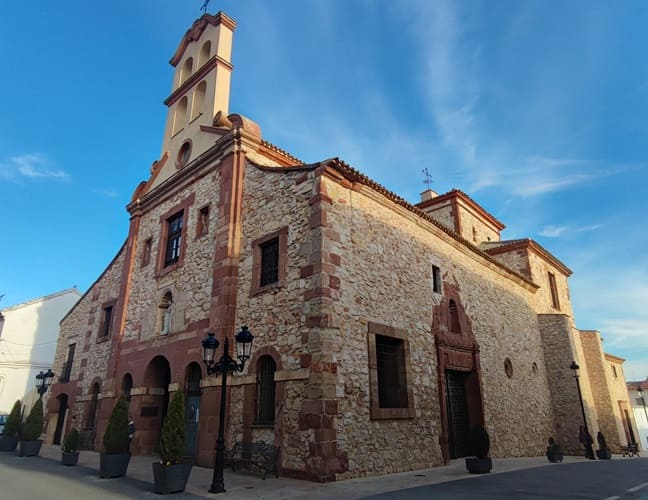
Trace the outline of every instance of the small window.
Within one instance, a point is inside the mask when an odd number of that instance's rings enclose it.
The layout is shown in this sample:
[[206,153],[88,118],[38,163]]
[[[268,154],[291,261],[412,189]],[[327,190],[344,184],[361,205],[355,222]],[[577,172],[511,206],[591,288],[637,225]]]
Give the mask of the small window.
[[275,420],[275,385],[274,376],[276,369],[276,365],[271,356],[265,355],[260,358],[257,365],[256,398],[255,425],[273,425]]
[[100,333],[102,337],[108,337],[110,334],[112,324],[113,306],[108,306],[103,308],[103,315]]
[[167,266],[173,264],[179,260],[181,248],[181,242],[183,218],[183,212],[179,212],[167,220],[168,230],[164,264]]
[[618,374],[615,366],[613,365],[611,365],[612,370],[614,378],[618,378]]
[[504,367],[507,377],[512,378],[513,376],[513,368],[511,360],[507,357],[504,362]]
[[200,209],[198,214],[197,233],[197,238],[208,233],[209,223],[209,206],[205,206]]
[[456,302],[452,299],[450,299],[449,304],[450,326],[450,331],[454,333],[461,333],[461,328],[459,318],[459,313],[458,308]]
[[159,331],[161,335],[169,335],[171,328],[171,319],[173,299],[171,292],[166,292],[163,297],[162,300],[158,306],[159,312],[158,317]]
[[475,227],[472,227],[472,236],[473,242],[477,242],[477,231]]
[[261,253],[261,269],[260,286],[262,287],[270,285],[278,282],[279,274],[279,238],[276,237],[260,245]]
[[68,348],[68,352],[67,359],[63,366],[59,380],[62,383],[66,383],[70,381],[71,374],[75,353],[76,344],[70,344]]
[[536,362],[533,362],[532,367],[532,372],[534,376],[538,374],[538,367]]
[[191,144],[189,141],[185,141],[182,145],[178,153],[176,161],[176,166],[178,169],[182,168],[189,162],[191,151]]
[[145,266],[149,264],[150,260],[152,245],[152,238],[148,238],[144,243],[143,245],[142,252],[142,266]]
[[559,297],[556,282],[555,275],[549,272],[548,277],[552,301],[552,305],[554,309],[560,309]]
[[130,403],[131,399],[131,395],[133,384],[133,380],[131,375],[127,373],[124,376],[122,382],[122,390],[121,392],[123,397]]
[[433,292],[438,293],[442,293],[441,282],[442,284],[441,275],[441,271],[439,267],[435,265],[432,266],[433,276]]

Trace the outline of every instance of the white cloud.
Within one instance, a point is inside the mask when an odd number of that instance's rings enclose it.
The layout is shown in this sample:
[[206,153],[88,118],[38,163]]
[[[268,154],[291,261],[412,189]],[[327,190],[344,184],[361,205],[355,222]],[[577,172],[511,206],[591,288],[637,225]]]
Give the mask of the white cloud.
[[51,168],[49,159],[46,156],[39,153],[30,153],[11,157],[4,161],[0,161],[0,177],[11,181],[15,181],[19,179],[51,179],[63,181],[70,179],[69,174],[62,170],[57,168]]
[[103,195],[110,198],[115,198],[119,195],[116,191],[107,189],[93,189],[92,192]]
[[553,238],[558,237],[565,232],[568,228],[568,226],[558,226],[548,225],[543,228],[539,233],[541,236]]

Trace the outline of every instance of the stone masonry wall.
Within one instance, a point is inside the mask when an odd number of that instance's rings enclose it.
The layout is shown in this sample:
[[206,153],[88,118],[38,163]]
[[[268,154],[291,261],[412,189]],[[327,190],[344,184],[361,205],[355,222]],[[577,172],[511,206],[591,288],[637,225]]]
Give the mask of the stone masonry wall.
[[[339,294],[335,312],[340,329],[340,342],[332,347],[337,361],[339,409],[338,446],[349,453],[349,471],[341,477],[388,473],[437,465],[442,461],[439,445],[440,419],[434,341],[431,334],[431,311],[438,299],[432,291],[432,265],[440,266],[444,282],[457,287],[477,341],[480,345],[482,388],[485,419],[491,438],[492,456],[523,456],[543,453],[552,425],[550,397],[536,315],[531,305],[533,293],[499,271],[494,265],[475,255],[461,250],[460,244],[438,229],[367,189],[349,189],[329,180],[325,186],[333,202],[326,218],[340,240],[331,247],[341,260],[338,268]],[[371,420],[370,415],[367,345],[367,325],[370,321],[409,331],[410,349],[415,407],[415,418],[398,420]],[[505,374],[504,362],[509,357],[515,370],[511,379]]]
[[471,242],[476,245],[485,241],[499,241],[500,237],[499,232],[484,222],[482,218],[478,216],[469,208],[462,203],[459,203],[458,208],[459,215],[461,222],[461,234],[466,240]]
[[[58,413],[57,395],[67,394],[71,415],[67,420],[67,427],[73,426],[80,430],[86,426],[87,403],[91,398],[91,389],[94,382],[100,382],[102,392],[104,388],[102,382],[106,377],[107,366],[111,345],[110,339],[99,338],[99,331],[102,322],[103,304],[118,299],[121,275],[124,262],[124,247],[122,249],[100,277],[90,288],[61,323],[54,364],[54,372],[60,377],[68,355],[68,345],[76,343],[74,360],[69,383],[56,383],[52,387],[48,407],[50,417]],[[110,335],[114,335],[118,332],[114,323]],[[51,434],[48,430],[48,435],[51,440]]]
[[621,445],[617,428],[617,418],[620,418],[617,401],[612,401],[608,375],[611,371],[603,353],[600,335],[597,331],[587,330],[580,330],[579,334],[585,358],[585,368],[590,380],[597,417],[597,428],[590,431],[596,440],[596,432],[601,431],[605,437],[609,447],[618,453]]

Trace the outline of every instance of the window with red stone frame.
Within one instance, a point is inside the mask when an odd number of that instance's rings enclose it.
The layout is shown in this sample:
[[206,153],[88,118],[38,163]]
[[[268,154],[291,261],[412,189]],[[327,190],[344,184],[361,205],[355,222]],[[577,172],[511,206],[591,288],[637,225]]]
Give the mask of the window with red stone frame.
[[157,275],[158,277],[174,270],[183,265],[186,245],[187,222],[189,210],[195,199],[195,195],[191,194],[180,204],[175,206],[160,217],[161,231],[158,247],[157,262]]
[[287,265],[287,245],[288,227],[284,227],[274,232],[266,235],[256,240],[252,244],[253,259],[252,282],[250,295],[254,295],[265,291],[283,286],[285,282],[286,269]]
[[368,349],[370,384],[370,413],[372,419],[414,418],[414,410],[413,391],[411,386],[412,374],[409,351],[409,343],[406,331],[383,325],[370,322],[368,326]]

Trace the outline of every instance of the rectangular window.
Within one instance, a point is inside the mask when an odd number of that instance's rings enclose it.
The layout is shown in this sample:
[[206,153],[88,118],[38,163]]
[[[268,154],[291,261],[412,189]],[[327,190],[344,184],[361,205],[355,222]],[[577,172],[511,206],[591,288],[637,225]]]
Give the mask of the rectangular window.
[[100,335],[103,337],[109,337],[112,324],[112,317],[113,309],[112,305],[107,307],[104,307],[103,311],[103,315],[102,322],[100,330]]
[[209,206],[204,206],[199,210],[197,228],[197,232],[196,236],[199,237],[203,235],[208,233],[209,223]]
[[148,238],[144,243],[142,251],[142,266],[144,266],[149,265],[152,246],[152,238]]
[[279,238],[276,237],[260,245],[261,253],[261,267],[260,286],[262,287],[276,283],[279,278]]
[[433,292],[438,293],[442,293],[441,282],[441,271],[439,267],[434,265],[432,266],[433,274]]
[[559,297],[555,277],[553,273],[549,272],[548,275],[552,301],[552,305],[554,309],[560,309]]
[[183,212],[181,211],[167,220],[167,228],[168,230],[167,235],[165,256],[164,265],[167,266],[177,262],[179,260],[181,248],[182,227],[183,221]]
[[412,375],[409,356],[408,332],[390,326],[369,322],[368,327],[368,350],[370,393],[370,414],[372,419],[384,419],[415,418],[413,390],[411,385]]
[[613,365],[611,365],[612,370],[614,378],[618,378],[618,374],[615,366]]
[[379,404],[379,408],[407,408],[408,404],[407,391],[407,381],[405,363],[404,343],[402,339],[393,338],[380,335],[376,335],[376,353],[378,382]]
[[70,381],[72,366],[74,358],[76,344],[70,344],[68,348],[68,354],[67,359],[63,366],[59,380],[62,384]]

